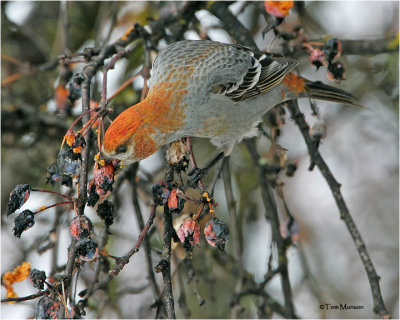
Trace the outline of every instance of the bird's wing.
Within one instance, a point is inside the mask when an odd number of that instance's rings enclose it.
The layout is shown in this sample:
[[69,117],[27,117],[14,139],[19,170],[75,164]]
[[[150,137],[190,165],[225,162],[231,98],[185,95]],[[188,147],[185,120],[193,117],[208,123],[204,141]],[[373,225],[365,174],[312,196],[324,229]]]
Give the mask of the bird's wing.
[[[242,46],[232,46],[238,57],[242,57],[235,60],[236,63],[225,68],[220,69],[216,75],[214,82],[211,87],[211,92],[219,94],[223,94],[233,100],[236,101],[244,100],[266,92],[281,82],[286,74],[297,65],[297,61],[281,57],[274,56],[270,54],[256,51]],[[243,59],[243,53],[247,58]]]
[[153,65],[152,76],[150,83],[151,88],[153,84],[167,81],[180,80],[186,76],[190,77],[190,85],[195,84],[197,92],[206,91],[224,95],[235,101],[243,100],[266,92],[279,83],[289,71],[297,65],[296,61],[253,50],[243,46],[227,44],[206,40],[184,40],[172,44],[160,51]]

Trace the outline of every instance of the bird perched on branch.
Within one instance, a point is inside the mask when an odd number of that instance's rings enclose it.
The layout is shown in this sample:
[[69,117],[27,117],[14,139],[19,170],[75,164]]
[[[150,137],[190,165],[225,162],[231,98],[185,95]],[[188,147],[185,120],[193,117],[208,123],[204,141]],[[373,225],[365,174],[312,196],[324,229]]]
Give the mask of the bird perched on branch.
[[231,153],[235,143],[245,138],[257,135],[257,126],[264,114],[273,107],[285,101],[296,98],[313,98],[353,105],[358,105],[354,97],[345,91],[317,82],[310,81],[292,72],[297,65],[297,61],[253,50],[242,46],[226,44],[205,40],[192,41],[184,40],[170,45],[161,51],[154,62],[148,95],[144,100],[122,112],[112,123],[104,135],[103,152],[105,156],[122,160],[131,163],[149,157],[164,145],[184,137],[197,137],[210,138],[212,143],[227,155]]

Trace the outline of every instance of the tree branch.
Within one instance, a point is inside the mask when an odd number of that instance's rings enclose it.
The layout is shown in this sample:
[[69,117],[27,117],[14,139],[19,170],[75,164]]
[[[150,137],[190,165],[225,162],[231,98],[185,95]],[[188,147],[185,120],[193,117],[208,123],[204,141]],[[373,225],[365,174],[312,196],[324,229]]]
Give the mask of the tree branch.
[[142,230],[140,235],[139,238],[135,244],[135,246],[125,255],[119,258],[113,258],[117,260],[117,264],[114,269],[110,271],[110,274],[114,276],[118,275],[118,274],[129,261],[130,257],[139,251],[140,246],[148,231],[153,223],[153,221],[155,217],[156,205],[153,203],[151,206],[151,210],[149,218],[146,224]]
[[[140,163],[135,163],[127,175],[127,177],[132,187],[132,199],[135,211],[136,218],[139,226],[140,230],[144,230],[145,226],[141,210],[138,199],[136,176],[139,164]],[[159,299],[160,293],[155,277],[153,269],[153,264],[151,254],[151,249],[149,237],[146,235],[143,240],[144,249],[146,262],[147,265],[148,275],[155,299]]]
[[[171,243],[173,235],[174,230],[172,222],[172,215],[169,209],[167,202],[164,206],[164,226],[163,249],[162,258],[156,268],[162,273],[164,286],[163,287],[163,296],[164,304],[166,311],[168,319],[176,319],[175,310],[173,292],[172,288],[171,267]],[[167,163],[166,180],[171,182],[173,179],[173,168]]]
[[360,233],[347,207],[340,190],[341,185],[335,179],[326,163],[322,157],[319,151],[315,146],[309,132],[309,127],[305,120],[304,116],[301,112],[298,105],[297,100],[292,100],[288,102],[288,106],[293,120],[294,120],[302,134],[306,143],[312,162],[317,165],[328,184],[338,207],[340,213],[340,217],[344,222],[353,240],[359,254],[365,270],[367,274],[370,285],[373,298],[374,310],[380,316],[384,318],[389,318],[390,316],[385,306],[381,293],[379,282],[380,277],[377,274]]
[[232,3],[230,2],[220,1],[216,1],[210,6],[209,11],[218,18],[220,19],[224,26],[224,29],[229,33],[231,37],[235,39],[241,44],[249,47],[254,49],[258,49],[253,39],[253,37],[249,30],[243,26],[231,12],[228,7]]
[[292,318],[296,318],[292,299],[292,295],[287,266],[288,264],[286,253],[287,246],[283,238],[280,233],[280,224],[275,200],[270,182],[266,178],[264,169],[260,164],[261,157],[256,149],[254,139],[248,139],[246,143],[247,148],[258,171],[258,176],[259,184],[266,213],[266,218],[271,222],[272,240],[276,243],[278,251],[279,273],[280,271],[282,289],[285,303],[285,307]]
[[47,289],[46,290],[38,292],[38,293],[27,296],[21,297],[13,297],[2,299],[1,300],[2,303],[9,302],[21,302],[35,299],[42,296],[47,295],[51,292],[49,291],[51,290]]

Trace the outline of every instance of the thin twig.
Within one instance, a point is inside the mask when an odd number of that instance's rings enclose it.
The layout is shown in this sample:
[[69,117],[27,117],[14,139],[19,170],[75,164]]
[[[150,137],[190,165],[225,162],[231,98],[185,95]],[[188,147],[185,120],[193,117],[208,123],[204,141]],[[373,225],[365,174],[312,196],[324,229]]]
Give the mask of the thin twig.
[[286,254],[287,245],[281,235],[280,230],[280,224],[276,204],[272,190],[271,183],[266,178],[263,168],[260,164],[260,156],[257,150],[256,151],[254,140],[246,140],[246,144],[254,164],[258,170],[258,178],[267,219],[269,219],[271,223],[272,236],[272,240],[276,243],[278,251],[278,257],[281,279],[282,290],[284,295],[285,307],[292,318],[296,317],[295,315],[292,297],[291,287],[288,274],[288,267],[287,269],[288,262]]
[[114,69],[115,65],[116,62],[123,57],[127,56],[126,55],[126,51],[123,49],[121,49],[114,55],[108,64],[104,67],[103,71],[103,75],[102,92],[101,97],[103,101],[107,101],[107,74],[109,70]]
[[[138,196],[136,178],[137,171],[138,169],[139,163],[135,163],[130,170],[129,175],[127,173],[127,178],[131,184],[132,188],[132,199],[135,211],[136,218],[141,231],[145,228],[144,222],[141,210],[139,203]],[[151,249],[149,237],[145,235],[143,242],[148,275],[153,292],[153,294],[156,299],[160,296],[160,292],[156,281],[154,272],[153,268],[153,264],[151,254]]]
[[[263,298],[263,305],[268,306],[273,312],[277,313],[286,318],[296,318],[296,316],[291,314],[290,311],[279,303],[262,288],[257,285],[251,275],[247,273],[242,274],[245,278],[244,282],[246,286],[242,291],[234,296],[232,302],[231,300],[231,305],[239,304],[241,298],[247,295],[253,295]],[[217,253],[215,250],[213,257],[216,263],[217,263],[229,272],[233,278],[239,277],[239,270],[237,266],[237,261],[231,255],[227,254],[222,255]]]
[[[185,287],[183,281],[183,273],[181,272],[177,272],[177,281],[179,288],[179,296],[177,300],[178,303],[180,308],[184,314],[187,319],[190,317],[191,313],[190,309],[188,308],[185,290]],[[176,260],[176,256],[174,254],[174,260]]]
[[151,209],[151,210],[149,218],[146,224],[142,230],[138,240],[137,241],[134,247],[126,254],[118,259],[117,264],[114,269],[110,271],[111,276],[116,276],[123,268],[129,261],[130,257],[140,250],[139,249],[139,248],[149,229],[153,223],[154,217],[155,219],[156,205],[152,202]]
[[68,9],[69,3],[67,2],[61,2],[60,5],[60,18],[62,25],[62,32],[63,46],[63,50],[65,54],[67,54],[69,50],[69,28]]
[[51,292],[49,291],[51,290],[47,289],[46,290],[38,292],[38,293],[27,296],[21,297],[13,297],[2,299],[1,300],[2,303],[9,302],[21,302],[35,299],[42,296],[47,295]]
[[[235,289],[234,290],[236,295],[242,290],[243,284],[242,278],[243,276],[243,265],[242,242],[242,238],[239,229],[236,208],[236,203],[233,192],[232,185],[230,168],[229,163],[229,157],[223,159],[222,176],[224,184],[225,196],[227,204],[230,220],[230,233],[233,240],[233,244],[234,254],[238,262],[239,275],[236,279]],[[231,318],[239,318],[239,309],[236,304],[232,309]]]
[[197,299],[198,303],[200,306],[204,304],[205,303],[205,299],[201,296],[199,289],[199,280],[196,274],[193,264],[191,253],[189,255],[188,253],[186,257],[183,261],[185,266],[187,270],[187,282],[189,283],[193,281],[193,291]]

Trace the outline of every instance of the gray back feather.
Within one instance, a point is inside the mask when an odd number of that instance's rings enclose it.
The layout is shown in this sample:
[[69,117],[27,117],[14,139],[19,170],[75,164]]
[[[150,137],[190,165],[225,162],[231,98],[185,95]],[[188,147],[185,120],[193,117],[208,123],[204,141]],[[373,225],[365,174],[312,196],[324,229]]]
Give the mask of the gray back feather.
[[194,86],[197,96],[212,94],[222,94],[234,101],[244,100],[266,92],[282,81],[285,75],[298,64],[294,60],[273,56],[267,53],[259,52],[242,46],[225,44],[206,40],[184,40],[170,45],[161,51],[154,62],[150,87],[155,83],[168,80],[173,81],[183,77],[182,70],[191,70],[189,79],[185,79],[189,82],[189,87]]

